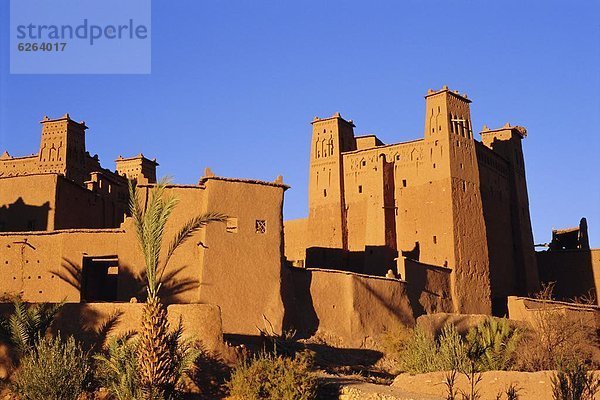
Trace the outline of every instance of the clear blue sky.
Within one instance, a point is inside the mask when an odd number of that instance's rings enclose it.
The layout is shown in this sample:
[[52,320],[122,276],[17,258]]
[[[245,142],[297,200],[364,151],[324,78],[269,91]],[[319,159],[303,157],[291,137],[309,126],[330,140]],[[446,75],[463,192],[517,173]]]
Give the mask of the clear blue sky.
[[548,241],[552,227],[575,226],[583,215],[588,218],[593,246],[600,247],[600,3],[596,1],[502,1],[418,1],[410,2],[388,1],[153,1],[151,75],[8,75],[8,1],[2,0],[0,23],[0,152],[7,148],[14,156],[37,152],[42,115],[59,116],[67,112],[88,124],[87,148],[100,156],[104,166],[114,169],[114,158],[139,153],[158,158],[160,175],[171,175],[179,183],[195,183],[207,165],[218,175],[272,180],[280,173],[293,188],[286,193],[285,219],[306,216],[310,121],[315,115],[328,116],[337,111],[356,122],[358,133],[376,133],[386,144],[423,137],[424,95],[428,88],[439,88],[445,84],[470,95],[474,128],[502,126],[505,122],[526,126],[530,134],[524,142],[532,221],[536,243]]

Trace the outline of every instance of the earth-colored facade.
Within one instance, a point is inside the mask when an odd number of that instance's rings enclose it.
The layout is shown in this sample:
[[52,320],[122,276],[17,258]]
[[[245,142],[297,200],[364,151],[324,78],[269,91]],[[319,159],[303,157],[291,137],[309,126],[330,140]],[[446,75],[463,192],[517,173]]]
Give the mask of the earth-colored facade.
[[465,313],[505,313],[507,295],[526,294],[536,289],[538,281],[529,210],[525,170],[521,141],[526,135],[525,128],[508,124],[498,129],[483,128],[481,142],[474,139],[469,106],[471,102],[466,96],[445,87],[438,91],[430,90],[426,96],[425,138],[403,143],[385,145],[375,135],[355,136],[353,120],[344,120],[339,113],[324,119],[314,117],[311,146],[308,218],[286,222],[286,256],[299,266],[340,269],[382,276],[389,270],[411,283],[403,262],[407,258],[451,271],[453,311]]
[[[374,337],[396,324],[412,325],[419,315],[440,312],[504,314],[508,295],[526,295],[539,285],[531,228],[522,144],[526,129],[508,124],[498,129],[483,129],[481,143],[473,138],[468,97],[445,88],[426,94],[425,138],[386,146],[375,136],[354,136],[354,123],[339,116],[313,120],[310,158],[309,211],[308,218],[283,222],[284,193],[288,188],[280,177],[271,182],[219,177],[207,169],[196,185],[169,184],[166,191],[180,201],[166,229],[167,238],[189,219],[207,211],[227,214],[227,223],[208,225],[183,244],[171,259],[161,295],[168,304],[210,303],[219,306],[225,334],[258,334],[258,329],[266,326],[278,333],[290,328],[305,336],[323,335],[349,347],[368,346]],[[139,252],[131,219],[127,217],[129,197],[128,180],[136,182],[144,207],[156,180],[157,162],[141,155],[117,158],[114,172],[101,166],[98,158],[85,151],[85,122],[74,122],[68,114],[56,119],[43,118],[39,153],[25,157],[0,156],[0,263],[4,272],[0,277],[0,293],[22,295],[26,301],[125,302],[143,300],[143,260]]]

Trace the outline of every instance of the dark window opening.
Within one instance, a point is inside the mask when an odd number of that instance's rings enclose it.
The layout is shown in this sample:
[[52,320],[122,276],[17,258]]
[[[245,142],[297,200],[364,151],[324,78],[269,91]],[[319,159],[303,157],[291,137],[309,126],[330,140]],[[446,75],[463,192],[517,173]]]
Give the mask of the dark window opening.
[[362,185],[359,185],[358,188],[358,193],[362,193],[363,191]]
[[324,188],[323,193],[324,197],[327,197],[327,190],[325,189]]
[[437,244],[437,238],[434,234],[433,239],[433,243],[436,244]]
[[403,179],[402,182],[403,187],[407,187],[407,180],[405,179]]
[[117,290],[119,267],[117,256],[101,256],[97,257],[83,257],[82,271],[81,302],[113,302],[117,300]]

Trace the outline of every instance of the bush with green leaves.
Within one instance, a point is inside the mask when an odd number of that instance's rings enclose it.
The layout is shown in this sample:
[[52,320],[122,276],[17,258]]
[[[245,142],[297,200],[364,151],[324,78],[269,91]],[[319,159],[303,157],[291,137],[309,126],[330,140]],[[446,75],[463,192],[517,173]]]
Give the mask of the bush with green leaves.
[[[396,358],[400,369],[405,372],[414,373],[424,373],[445,370],[457,370],[461,372],[475,368],[479,372],[493,370],[507,370],[513,367],[517,348],[521,339],[521,334],[520,330],[513,328],[506,319],[488,318],[469,331],[465,339],[460,335],[453,324],[449,323],[445,325],[437,338],[417,326],[402,346],[396,346],[399,352]],[[481,349],[481,355],[475,361],[469,356],[469,349]]]
[[39,340],[35,348],[21,360],[21,365],[12,386],[12,391],[22,400],[78,400],[83,393],[88,389],[91,379],[91,364],[88,356],[71,336],[65,342],[58,337],[44,337]]
[[316,399],[318,382],[312,370],[310,359],[299,352],[295,358],[285,357],[262,352],[254,357],[241,363],[234,371],[228,384],[231,397],[242,400],[258,400],[262,399],[281,400],[307,400]]
[[93,356],[96,361],[96,375],[102,386],[117,400],[134,400],[141,399],[141,391],[138,383],[137,356],[137,344],[130,334],[112,337],[108,339],[104,351]]
[[507,319],[503,318],[487,318],[470,330],[467,336],[467,341],[471,343],[475,342],[479,343],[484,350],[482,357],[478,361],[478,369],[481,371],[496,370],[508,370],[512,368],[514,364],[517,349],[521,340],[521,330],[512,327]]
[[0,339],[11,347],[15,353],[17,360],[34,349],[39,339],[45,335],[64,303],[41,303],[29,304],[24,302],[18,297],[13,299],[14,312],[7,317],[0,317]]
[[596,394],[600,389],[600,378],[593,372],[589,372],[584,364],[576,362],[571,362],[560,368],[552,379],[553,399],[556,400],[594,400]]
[[406,344],[401,350],[397,357],[400,370],[415,374],[454,369],[461,370],[466,364],[465,346],[464,341],[455,328],[453,324],[446,324],[443,328],[438,338],[434,337],[419,326],[414,329]]

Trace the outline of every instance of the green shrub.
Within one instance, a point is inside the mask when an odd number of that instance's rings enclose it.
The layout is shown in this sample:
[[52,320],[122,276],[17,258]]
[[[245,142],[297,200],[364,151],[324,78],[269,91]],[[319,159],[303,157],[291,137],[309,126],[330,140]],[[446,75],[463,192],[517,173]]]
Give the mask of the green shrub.
[[464,341],[456,330],[453,324],[446,324],[443,328],[441,333],[437,339],[418,326],[413,331],[405,345],[400,351],[397,357],[399,367],[402,371],[415,374],[454,369],[461,370],[465,367],[467,361],[466,358]]
[[316,398],[317,380],[311,369],[310,361],[300,353],[294,359],[270,354],[264,351],[250,360],[243,361],[234,371],[228,385],[232,397],[242,400],[257,400],[261,399],[284,400],[308,400]]
[[438,339],[439,347],[439,360],[437,366],[438,370],[453,370],[464,371],[467,365],[467,358],[466,347],[464,341],[457,331],[454,324],[449,323],[444,326]]
[[436,371],[438,370],[439,361],[438,356],[439,346],[434,337],[420,327],[418,325],[413,331],[407,342],[405,347],[401,349],[398,355],[398,366],[402,371],[415,374]]
[[87,356],[71,336],[64,342],[58,337],[41,338],[35,348],[21,360],[21,366],[18,372],[12,388],[13,392],[22,400],[77,400],[88,387],[90,380],[90,364]]
[[566,366],[558,370],[557,374],[552,378],[553,400],[593,400],[600,387],[600,380],[594,372],[590,373],[584,365],[579,363],[570,363]]
[[18,297],[13,299],[14,312],[8,318],[0,317],[0,339],[12,347],[16,353],[17,359],[29,353],[36,346],[38,339],[44,336],[58,313],[61,309],[64,303],[41,303],[29,304],[25,303]]
[[96,374],[102,386],[117,400],[135,400],[141,398],[141,390],[138,381],[137,358],[137,346],[136,341],[131,338],[131,335],[125,335],[118,337],[113,337],[108,340],[104,352],[94,355],[97,365]]
[[521,339],[521,334],[520,330],[511,327],[507,319],[486,318],[483,322],[479,323],[476,327],[470,330],[466,340],[471,343],[476,341],[484,350],[483,356],[478,361],[478,368],[480,371],[497,370],[508,370],[513,367],[516,353]]

